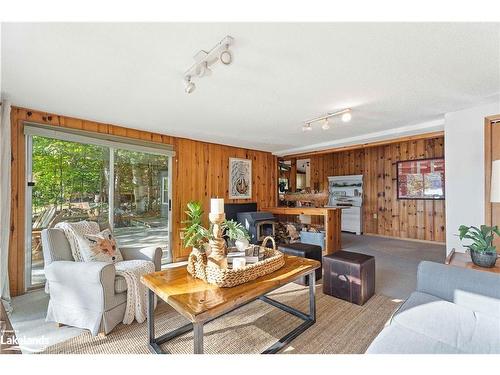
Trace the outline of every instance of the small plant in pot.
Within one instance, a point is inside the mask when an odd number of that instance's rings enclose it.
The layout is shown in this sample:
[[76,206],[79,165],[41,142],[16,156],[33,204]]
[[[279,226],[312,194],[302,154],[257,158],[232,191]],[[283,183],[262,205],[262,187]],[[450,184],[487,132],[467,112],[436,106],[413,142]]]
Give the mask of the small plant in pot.
[[[183,230],[183,241],[185,247],[192,247],[202,251],[206,251],[206,246],[214,237],[211,225],[208,229],[203,226],[202,219],[204,212],[201,203],[197,201],[192,201],[187,204],[187,209],[185,212],[188,218],[188,219],[182,222],[186,226]],[[249,234],[241,224],[232,220],[224,220],[221,227],[228,239],[234,241],[238,249],[247,247],[248,245]]]
[[223,223],[222,228],[226,236],[232,241],[237,249],[242,252],[249,246],[249,241],[250,237],[248,231],[244,228],[242,224],[232,220],[227,220]]
[[[196,201],[192,201],[187,204],[186,214],[188,219],[182,222],[187,226],[182,230],[183,236],[183,242],[185,247],[192,247],[192,250],[188,257],[187,271],[193,276],[200,279],[207,280],[206,268],[210,257],[211,261],[224,268],[228,267],[225,255],[213,254],[215,250],[225,252],[227,251],[225,242],[220,237],[223,231],[229,239],[234,241],[248,238],[248,234],[244,228],[237,222],[230,220],[225,220],[216,227],[212,223],[208,229],[203,226],[203,211],[201,203]],[[222,248],[217,247],[214,249],[222,241]],[[209,252],[210,249],[214,250]]]
[[489,268],[494,267],[497,259],[497,251],[495,246],[493,246],[493,240],[495,235],[500,236],[500,231],[497,226],[492,227],[484,225],[482,225],[478,228],[474,226],[461,225],[459,228],[459,234],[460,240],[467,239],[472,241],[471,243],[464,246],[469,249],[472,261],[476,265]]
[[184,247],[192,247],[201,251],[205,251],[205,247],[212,235],[209,229],[205,228],[202,222],[203,210],[200,202],[192,201],[187,203],[187,209],[185,212],[188,218],[188,219],[182,222],[186,227],[182,229],[183,235],[183,241]]

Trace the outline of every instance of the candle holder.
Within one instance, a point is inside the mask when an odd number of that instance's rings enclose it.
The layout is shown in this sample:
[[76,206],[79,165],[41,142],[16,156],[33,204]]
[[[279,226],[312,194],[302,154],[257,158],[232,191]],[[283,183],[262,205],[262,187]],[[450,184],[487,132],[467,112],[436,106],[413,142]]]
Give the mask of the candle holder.
[[221,268],[228,268],[226,243],[222,236],[222,224],[225,220],[225,213],[209,213],[209,220],[212,225],[212,229],[213,239],[209,240],[209,245],[211,250],[210,254],[207,259],[209,263],[210,262],[215,264]]

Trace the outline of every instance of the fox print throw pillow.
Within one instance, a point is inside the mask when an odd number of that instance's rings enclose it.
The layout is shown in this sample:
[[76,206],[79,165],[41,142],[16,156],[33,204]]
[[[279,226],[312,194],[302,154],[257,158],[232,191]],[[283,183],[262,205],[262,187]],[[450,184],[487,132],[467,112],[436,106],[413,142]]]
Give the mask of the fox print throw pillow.
[[124,260],[110,229],[106,229],[96,234],[85,234],[84,239],[86,243],[82,247],[84,251],[82,251],[83,261],[100,261],[104,262],[115,263]]

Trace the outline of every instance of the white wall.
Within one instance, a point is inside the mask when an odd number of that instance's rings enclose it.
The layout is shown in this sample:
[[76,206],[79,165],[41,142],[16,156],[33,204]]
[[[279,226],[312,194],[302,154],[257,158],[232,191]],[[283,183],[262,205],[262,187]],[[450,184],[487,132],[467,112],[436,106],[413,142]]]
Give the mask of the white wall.
[[493,103],[446,114],[445,119],[445,144],[446,186],[446,245],[448,254],[453,247],[458,251],[465,251],[456,235],[461,224],[472,225],[484,224],[485,211],[484,196],[485,167],[484,162],[484,120],[485,116],[500,114],[500,102]]

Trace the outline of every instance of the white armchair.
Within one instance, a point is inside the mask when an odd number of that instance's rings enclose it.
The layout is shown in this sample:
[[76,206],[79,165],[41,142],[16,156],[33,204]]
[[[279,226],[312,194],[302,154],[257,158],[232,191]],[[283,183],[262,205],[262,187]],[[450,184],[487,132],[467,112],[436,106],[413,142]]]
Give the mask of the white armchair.
[[[71,326],[88,329],[95,335],[99,332],[107,334],[119,323],[123,320],[126,306],[126,283],[122,277],[116,276],[114,264],[102,262],[75,262],[72,255],[70,245],[63,231],[59,229],[46,229],[41,232],[46,276],[50,298],[47,314],[47,320]],[[153,261],[156,271],[161,270],[161,248],[149,247],[145,248],[119,248],[125,260],[141,259]]]

